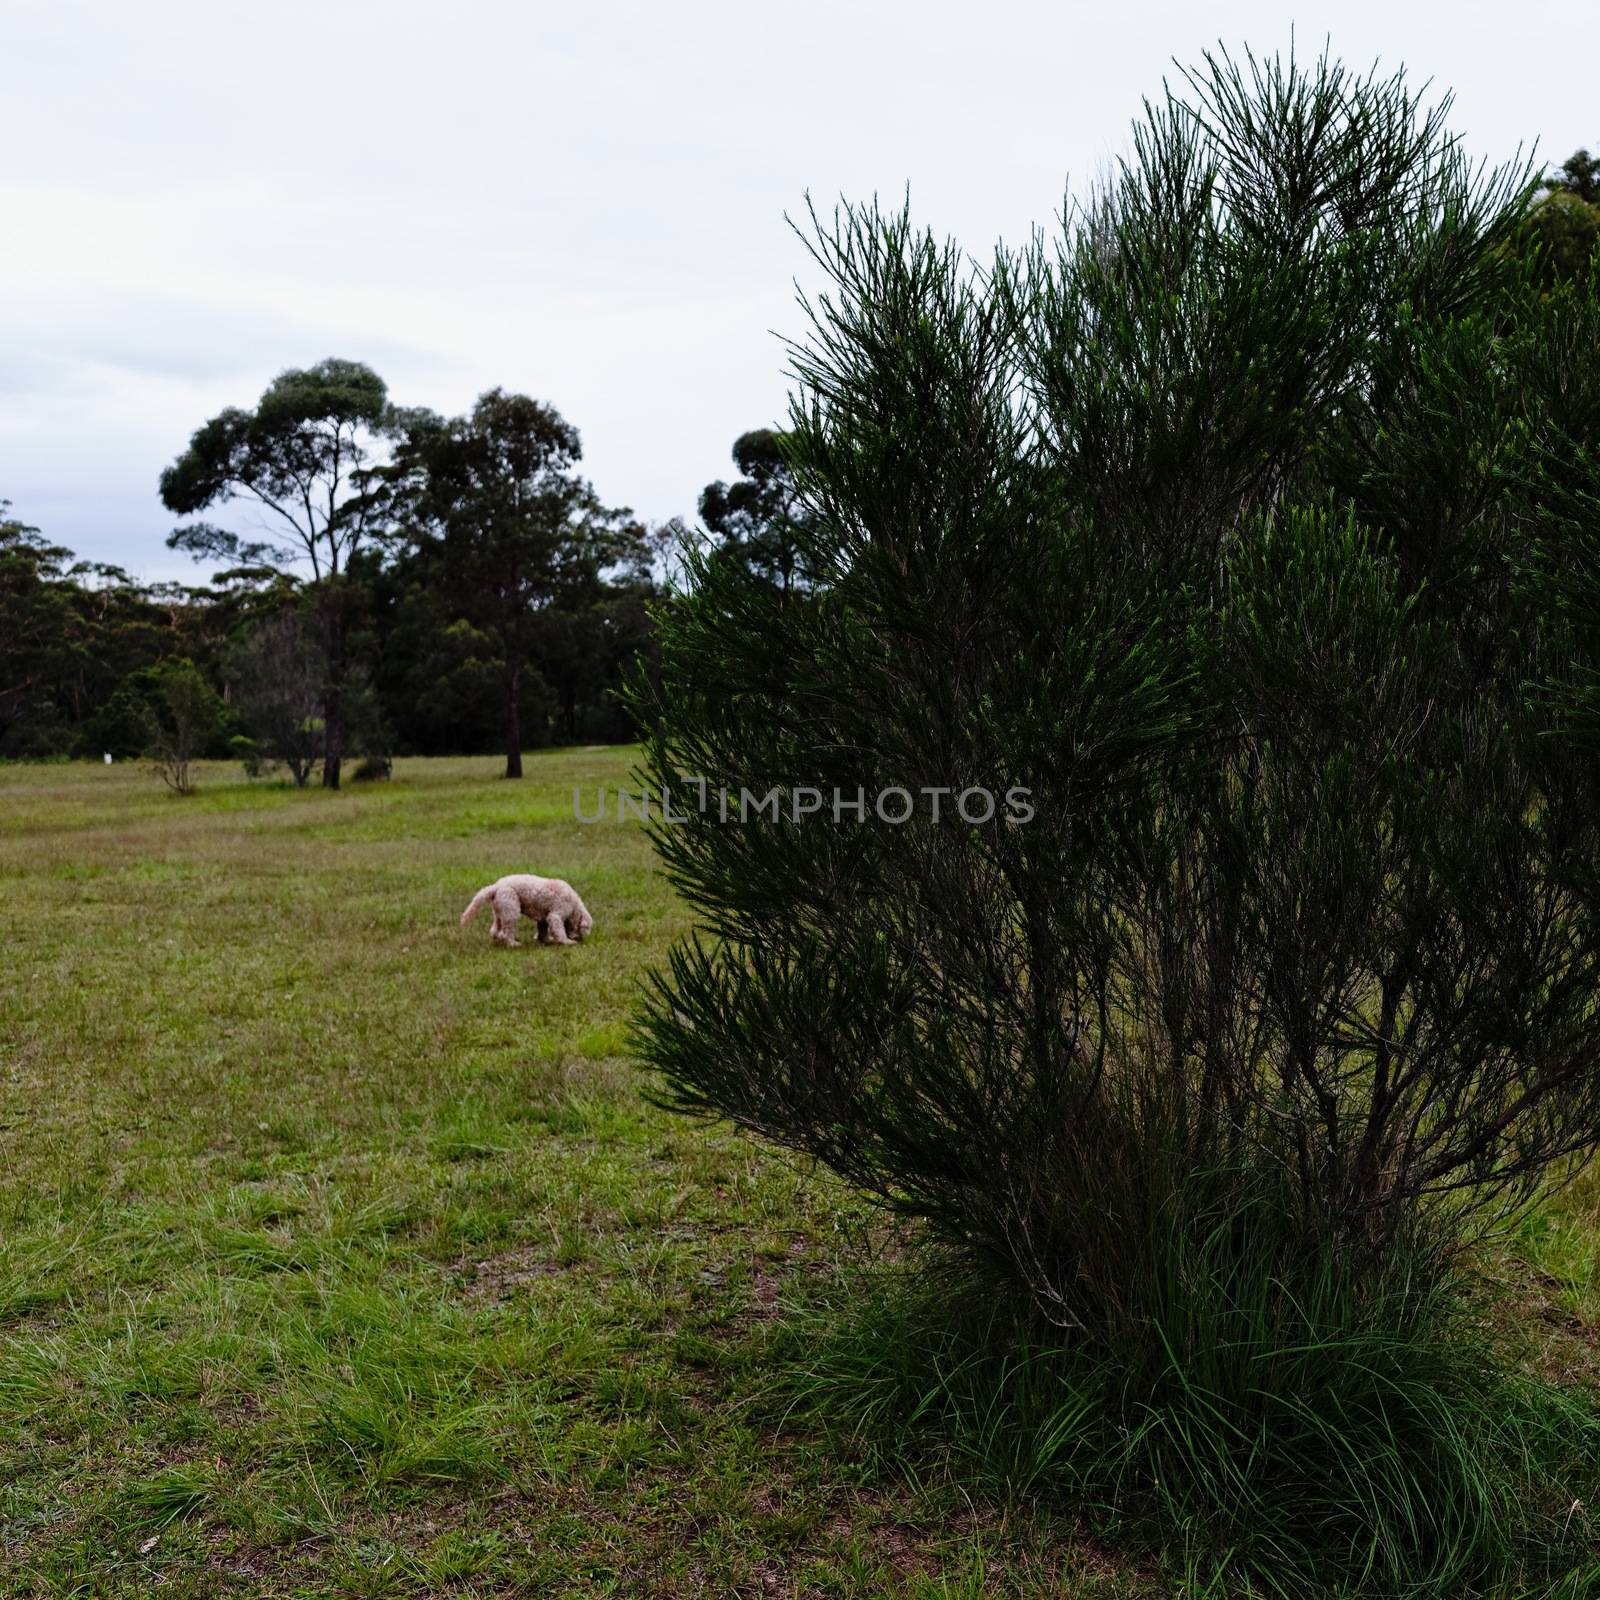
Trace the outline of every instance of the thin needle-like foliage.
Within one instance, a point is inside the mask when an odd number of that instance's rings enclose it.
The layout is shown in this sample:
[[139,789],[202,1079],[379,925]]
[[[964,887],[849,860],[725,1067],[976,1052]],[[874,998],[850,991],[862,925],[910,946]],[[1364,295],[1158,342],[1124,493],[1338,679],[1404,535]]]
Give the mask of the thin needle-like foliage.
[[[1382,1326],[1433,1327],[1426,1305],[1474,1224],[1530,1197],[1553,1165],[1600,1142],[1600,603],[1599,304],[1590,288],[1542,293],[1518,240],[1531,174],[1474,166],[1447,130],[1448,102],[1336,62],[1216,55],[1147,107],[1125,164],[1062,225],[981,269],[895,211],[849,206],[812,219],[808,244],[827,282],[792,353],[791,451],[809,588],[797,594],[703,561],[666,612],[646,765],[653,784],[867,796],[868,814],[700,814],[656,832],[663,861],[702,923],[658,979],[639,1034],[671,1104],[734,1121],[822,1162],[928,1230],[1070,1345],[1115,1353],[1155,1450],[1235,1452],[1251,1437],[1229,1424],[1180,1442],[1170,1430],[1204,1415],[1206,1338],[1167,1351],[1155,1330],[1199,1326],[1247,1280],[1264,1348],[1308,1339],[1309,1273],[1330,1273]],[[1027,791],[1032,817],[971,824],[949,798],[973,789]],[[946,798],[897,825],[870,807],[889,788]]]

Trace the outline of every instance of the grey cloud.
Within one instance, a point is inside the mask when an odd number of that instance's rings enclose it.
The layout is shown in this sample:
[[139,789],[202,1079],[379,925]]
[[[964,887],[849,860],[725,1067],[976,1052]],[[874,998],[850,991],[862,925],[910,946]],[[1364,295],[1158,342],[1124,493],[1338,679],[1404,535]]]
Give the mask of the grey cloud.
[[266,367],[277,368],[319,360],[334,349],[349,350],[375,366],[404,365],[410,372],[446,371],[451,357],[426,345],[293,321],[272,311],[243,305],[219,305],[180,296],[132,292],[87,295],[44,330],[26,316],[0,323],[0,392],[16,395],[77,386],[94,380],[85,369],[110,369],[136,377],[208,382]]

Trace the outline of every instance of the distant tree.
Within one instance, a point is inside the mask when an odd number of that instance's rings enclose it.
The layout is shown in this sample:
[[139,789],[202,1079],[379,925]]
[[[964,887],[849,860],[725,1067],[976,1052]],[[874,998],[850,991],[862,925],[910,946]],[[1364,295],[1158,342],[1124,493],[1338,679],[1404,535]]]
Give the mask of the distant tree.
[[[646,534],[625,514],[606,511],[574,469],[576,437],[552,411],[536,426],[526,413],[536,402],[501,395],[458,423],[389,408],[380,379],[347,362],[277,379],[254,412],[227,411],[206,425],[162,479],[169,506],[234,503],[249,508],[232,530],[195,522],[176,530],[170,544],[219,563],[205,584],[142,584],[118,567],[80,560],[0,505],[0,757],[140,755],[148,743],[148,670],[174,658],[189,659],[258,737],[238,740],[240,756],[288,765],[296,783],[309,780],[304,756],[311,743],[329,785],[358,753],[386,771],[391,753],[479,752],[507,743],[507,686],[514,688],[518,743],[625,737],[633,730],[615,695],[628,663],[653,637],[648,608],[677,545],[674,527]],[[389,471],[400,439],[413,442],[405,470]],[[484,477],[470,464],[474,450],[497,457]]]
[[648,606],[656,594],[652,584],[623,576],[600,585],[586,604],[566,606],[552,613],[538,641],[536,660],[552,695],[556,737],[564,742],[620,740],[635,737],[635,726],[619,695],[628,667],[647,656],[653,632]]
[[204,522],[176,529],[167,543],[196,557],[280,571],[293,564],[309,564],[321,631],[325,673],[322,700],[326,730],[322,776],[324,787],[338,788],[345,741],[347,569],[365,541],[383,528],[384,497],[376,493],[373,472],[385,443],[422,419],[423,413],[401,411],[391,405],[383,379],[362,363],[330,358],[311,368],[285,371],[268,386],[254,411],[228,407],[197,430],[185,452],[161,475],[160,492],[167,509],[186,516],[239,498],[257,507],[285,544],[248,539]]
[[[411,703],[417,715],[431,724],[435,736],[449,748],[496,748],[503,740],[502,677],[499,654],[494,639],[467,619],[457,619],[427,637],[428,651],[412,665],[410,676],[414,689]],[[521,687],[522,722],[542,726],[545,716],[544,684],[525,680]]]
[[37,529],[10,516],[10,501],[0,500],[0,743],[43,700],[75,652],[75,621],[70,587],[61,580],[70,552],[45,540]]
[[131,759],[147,754],[151,743],[151,718],[147,690],[149,668],[129,674],[118,683],[98,706],[87,727],[87,746],[90,751],[107,753],[118,759]]
[[1578,151],[1552,173],[1547,174],[1540,185],[1541,192],[1528,209],[1516,240],[1519,250],[1531,256],[1537,281],[1546,293],[1561,284],[1586,284],[1600,243],[1600,166],[1585,149]]
[[429,420],[414,428],[398,451],[389,476],[398,516],[408,529],[419,561],[433,570],[457,617],[468,619],[492,639],[497,656],[507,779],[522,776],[522,706],[529,666],[545,613],[598,585],[604,570],[625,558],[643,536],[626,511],[606,510],[575,469],[582,453],[578,432],[548,404],[496,388],[482,395],[469,415],[444,422]]
[[194,764],[216,737],[223,717],[222,702],[202,672],[190,661],[176,658],[148,671],[145,677],[144,700],[147,735],[146,753],[167,786],[181,796],[195,793]]
[[1584,284],[1588,279],[1596,252],[1600,247],[1600,206],[1590,205],[1566,190],[1556,190],[1539,198],[1527,211],[1520,233],[1521,248],[1532,255],[1535,275],[1541,287],[1547,290],[1561,284]]
[[139,754],[146,743],[146,717],[140,675],[166,658],[189,656],[208,677],[215,666],[218,641],[234,613],[231,603],[171,585],[141,586],[119,567],[73,559],[72,553],[10,515],[0,501],[0,755]]
[[260,755],[287,768],[296,787],[304,787],[323,750],[325,734],[322,703],[326,669],[320,643],[303,610],[284,609],[258,623],[235,652],[230,663],[235,689],[235,713]]
[[[500,673],[495,643],[486,632],[457,613],[440,586],[436,562],[403,545],[388,564],[374,565],[365,582],[374,685],[390,715],[399,750],[408,753],[442,754],[499,750],[502,736]],[[525,695],[524,716],[530,714]]]
[[727,556],[741,562],[753,572],[778,585],[786,594],[807,578],[802,561],[802,543],[796,523],[804,515],[784,450],[786,435],[771,429],[756,429],[739,437],[733,446],[732,457],[742,476],[731,485],[720,480],[707,486],[700,496],[699,511],[702,522]]
[[1587,205],[1600,205],[1600,163],[1586,149],[1580,148],[1557,169],[1553,175],[1547,175],[1543,185],[1549,192],[1571,194]]

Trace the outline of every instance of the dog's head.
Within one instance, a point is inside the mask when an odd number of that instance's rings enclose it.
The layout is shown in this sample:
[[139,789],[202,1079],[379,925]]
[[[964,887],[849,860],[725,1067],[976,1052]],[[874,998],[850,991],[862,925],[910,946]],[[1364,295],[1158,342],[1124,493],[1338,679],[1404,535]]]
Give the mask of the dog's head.
[[579,940],[583,939],[591,932],[594,920],[586,908],[580,907],[572,923],[571,932],[573,938]]

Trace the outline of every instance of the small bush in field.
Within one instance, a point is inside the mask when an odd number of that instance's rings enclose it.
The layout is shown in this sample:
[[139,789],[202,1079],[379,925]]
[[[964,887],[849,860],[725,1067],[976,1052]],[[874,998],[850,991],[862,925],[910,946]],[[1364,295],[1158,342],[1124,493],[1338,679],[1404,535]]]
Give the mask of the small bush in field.
[[195,793],[194,765],[216,738],[223,719],[223,703],[202,672],[188,660],[172,660],[145,674],[143,708],[146,731],[146,752],[160,777],[174,793],[186,796]]

